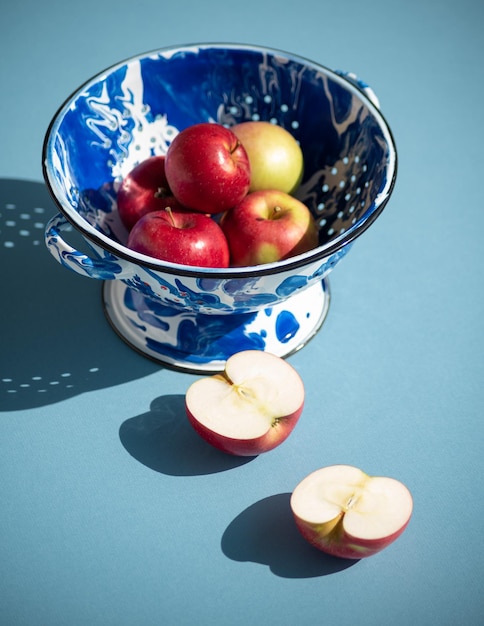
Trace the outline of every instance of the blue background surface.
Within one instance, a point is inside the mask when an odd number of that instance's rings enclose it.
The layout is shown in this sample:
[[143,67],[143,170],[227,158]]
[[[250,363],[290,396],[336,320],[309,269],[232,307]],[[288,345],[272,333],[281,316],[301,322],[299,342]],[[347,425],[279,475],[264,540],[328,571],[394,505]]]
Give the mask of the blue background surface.
[[[240,3],[85,1],[81,3],[5,1],[0,22],[0,259],[3,279],[0,314],[0,620],[1,626],[104,626],[293,624],[450,626],[483,624],[483,427],[484,385],[482,209],[484,10],[481,1],[303,1],[290,5],[250,0]],[[77,276],[57,265],[42,245],[42,226],[55,211],[41,178],[41,146],[46,129],[59,104],[91,75],[126,57],[155,48],[201,41],[252,43],[288,50],[330,67],[355,72],[375,89],[398,144],[399,170],[395,192],[383,214],[330,276],[332,300],[328,318],[316,338],[289,360],[303,377],[307,391],[306,410],[291,437],[278,449],[249,461],[229,458],[209,449],[191,430],[183,416],[183,394],[195,377],[166,370],[131,351],[111,330],[102,312],[99,282]],[[370,473],[394,476],[409,485],[415,500],[414,516],[404,535],[383,553],[355,563],[327,558],[302,542],[288,514],[289,493],[306,474],[331,462],[354,464]]]

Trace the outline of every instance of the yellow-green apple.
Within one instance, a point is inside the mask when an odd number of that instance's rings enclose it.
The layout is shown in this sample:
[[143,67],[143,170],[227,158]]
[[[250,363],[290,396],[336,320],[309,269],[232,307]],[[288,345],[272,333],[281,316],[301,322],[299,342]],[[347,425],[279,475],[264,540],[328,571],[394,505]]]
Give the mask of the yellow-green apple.
[[131,230],[134,225],[141,217],[147,213],[169,207],[177,209],[182,207],[173,195],[168,185],[165,173],[165,156],[153,156],[144,160],[132,169],[122,181],[117,193],[117,205],[120,218],[127,229]]
[[404,484],[394,478],[374,476],[370,476],[358,468],[347,465],[332,465],[315,471],[302,480],[292,493],[290,503],[296,524],[304,538],[317,548],[336,557],[355,559],[371,556],[388,546],[400,536],[409,523],[413,508],[413,500],[409,490]]
[[278,261],[303,253],[318,246],[318,232],[315,220],[306,205],[291,195],[277,190],[260,190],[249,194],[237,205],[225,213],[220,220],[220,224],[227,238],[231,256],[231,265],[235,267],[256,265]]
[[148,213],[139,219],[130,232],[127,244],[129,248],[143,254],[159,259],[179,264],[203,267],[227,267],[229,263],[229,254],[228,245],[224,234],[217,222],[207,215],[186,210],[173,210],[168,208],[163,210]]
[[265,121],[247,121],[235,125],[230,128],[241,142],[247,152],[251,169],[251,179],[249,192],[264,189],[277,189],[291,194],[295,191],[301,182],[304,171],[304,160],[301,147],[292,134],[281,126]]
[[248,192],[250,181],[250,167],[247,153],[239,140],[231,130],[217,123],[199,123],[185,128],[174,139],[167,150],[165,168],[168,183],[174,195],[181,204],[191,209],[210,214],[220,213],[237,204]]
[[191,384],[185,396],[186,412],[189,420],[196,432],[213,446],[227,453],[238,456],[254,456],[272,449],[281,444],[291,433],[303,410],[305,392],[302,380],[297,372],[287,361],[270,353],[256,350],[245,350],[234,354],[227,359],[224,372],[200,379]]

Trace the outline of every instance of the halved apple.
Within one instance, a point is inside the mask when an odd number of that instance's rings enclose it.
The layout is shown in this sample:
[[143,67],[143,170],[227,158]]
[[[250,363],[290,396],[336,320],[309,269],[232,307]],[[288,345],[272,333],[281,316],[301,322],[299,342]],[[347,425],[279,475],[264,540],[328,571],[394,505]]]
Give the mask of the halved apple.
[[409,490],[404,484],[394,478],[370,476],[358,468],[347,465],[332,465],[315,471],[302,480],[293,491],[290,503],[297,527],[305,539],[318,549],[337,557],[355,559],[371,556],[388,546],[400,536],[408,524],[413,511],[413,500]]
[[239,456],[253,456],[272,449],[282,443],[291,433],[303,410],[305,392],[302,380],[297,372],[287,361],[270,353],[256,350],[246,350],[236,353],[227,359],[224,372],[197,380],[188,388],[185,398],[186,412],[190,422],[199,435],[215,447],[228,453]]

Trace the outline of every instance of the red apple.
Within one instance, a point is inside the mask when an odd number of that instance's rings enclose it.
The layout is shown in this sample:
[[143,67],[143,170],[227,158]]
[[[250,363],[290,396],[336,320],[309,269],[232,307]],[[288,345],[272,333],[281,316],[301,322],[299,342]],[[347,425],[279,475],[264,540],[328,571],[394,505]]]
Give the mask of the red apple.
[[117,194],[117,204],[120,217],[127,229],[131,230],[134,225],[141,217],[147,213],[169,207],[176,209],[183,208],[173,195],[168,185],[165,173],[165,156],[153,156],[139,163],[122,181]]
[[127,245],[131,249],[143,254],[159,259],[179,264],[203,267],[227,267],[229,262],[229,252],[226,238],[218,224],[210,217],[202,213],[168,209],[151,212],[141,217],[130,232]]
[[299,144],[291,133],[279,125],[264,121],[249,121],[234,125],[231,129],[241,142],[245,149],[249,158],[251,173],[250,191],[256,191],[262,189],[277,189],[290,194],[296,190],[302,179],[304,168],[303,154]]
[[191,209],[210,214],[220,213],[237,204],[248,192],[250,181],[250,167],[247,153],[236,136],[227,128],[217,123],[200,123],[188,127],[180,132],[169,146],[166,157],[165,169],[168,182],[173,193],[181,204]]
[[358,468],[346,465],[333,465],[318,470],[310,474],[298,484],[292,494],[290,503],[296,524],[304,538],[317,548],[336,557],[355,559],[371,556],[388,546],[400,536],[408,524],[413,510],[413,502],[411,494],[406,486],[394,478],[369,476]]
[[318,245],[318,232],[316,223],[309,210],[302,202],[286,193],[276,190],[261,190],[249,194],[236,206],[223,215],[220,224],[227,238],[231,254],[231,266],[248,266],[279,261],[313,249]]
[[301,378],[294,368],[281,358],[266,352],[255,350],[247,350],[236,353],[227,359],[224,372],[197,380],[188,389],[185,400],[188,419],[198,434],[215,447],[230,454],[240,456],[253,456],[271,450],[283,442],[290,434],[302,413],[305,393]]

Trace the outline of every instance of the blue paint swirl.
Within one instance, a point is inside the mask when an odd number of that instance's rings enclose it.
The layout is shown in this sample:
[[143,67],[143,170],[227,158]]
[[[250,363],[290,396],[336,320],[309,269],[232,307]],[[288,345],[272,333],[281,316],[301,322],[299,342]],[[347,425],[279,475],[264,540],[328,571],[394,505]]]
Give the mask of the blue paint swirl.
[[283,310],[278,314],[275,327],[277,339],[282,343],[287,343],[295,336],[300,327],[299,323],[293,313],[287,310]]

